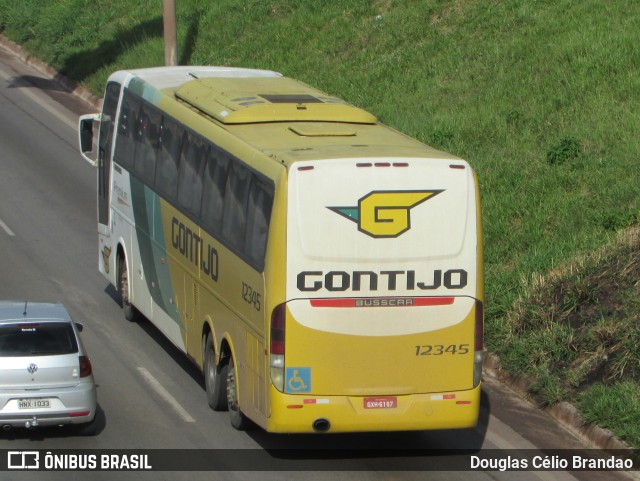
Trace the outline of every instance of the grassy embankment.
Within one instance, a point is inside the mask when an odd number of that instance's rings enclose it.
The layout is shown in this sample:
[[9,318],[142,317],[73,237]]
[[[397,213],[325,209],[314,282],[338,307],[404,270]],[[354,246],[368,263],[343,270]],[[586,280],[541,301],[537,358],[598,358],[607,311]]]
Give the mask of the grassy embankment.
[[[486,343],[509,372],[532,376],[532,394],[543,404],[572,401],[589,421],[611,429],[629,444],[640,447],[640,307],[638,227],[640,220],[640,116],[640,4],[635,1],[526,1],[427,0],[417,1],[220,0],[215,2],[178,0],[179,63],[225,65],[273,69],[298,78],[373,112],[384,122],[424,142],[468,159],[478,172],[482,188],[485,239],[487,302]],[[153,0],[95,2],[84,0],[59,0],[55,2],[0,0],[0,28],[5,35],[99,95],[111,70],[163,64],[161,1]]]

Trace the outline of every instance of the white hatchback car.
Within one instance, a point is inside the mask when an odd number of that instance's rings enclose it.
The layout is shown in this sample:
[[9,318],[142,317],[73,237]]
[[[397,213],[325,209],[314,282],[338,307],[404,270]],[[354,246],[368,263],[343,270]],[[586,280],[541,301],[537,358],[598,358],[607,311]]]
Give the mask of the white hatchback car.
[[40,426],[75,425],[79,434],[88,435],[95,434],[95,420],[97,405],[96,388],[92,372],[92,367],[79,335],[82,325],[75,324],[63,304],[26,302],[0,301],[0,426],[6,430],[16,427],[34,428]]

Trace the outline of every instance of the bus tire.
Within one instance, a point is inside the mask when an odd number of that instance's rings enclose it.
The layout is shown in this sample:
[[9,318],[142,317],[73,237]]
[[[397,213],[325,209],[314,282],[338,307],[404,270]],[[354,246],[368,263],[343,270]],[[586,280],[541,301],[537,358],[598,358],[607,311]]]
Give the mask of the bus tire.
[[121,298],[121,302],[125,319],[131,322],[137,321],[137,313],[135,308],[129,301],[129,279],[127,265],[124,257],[122,255],[118,260],[118,290]]
[[233,427],[238,430],[244,430],[248,428],[249,421],[239,407],[237,394],[238,390],[237,377],[235,371],[235,367],[233,357],[231,357],[227,365],[227,370],[226,393],[230,422]]
[[228,406],[226,390],[227,374],[227,364],[222,362],[217,366],[215,362],[215,351],[213,345],[213,340],[210,333],[206,338],[205,346],[204,369],[205,386],[208,403],[211,408],[216,411],[222,411],[226,410]]

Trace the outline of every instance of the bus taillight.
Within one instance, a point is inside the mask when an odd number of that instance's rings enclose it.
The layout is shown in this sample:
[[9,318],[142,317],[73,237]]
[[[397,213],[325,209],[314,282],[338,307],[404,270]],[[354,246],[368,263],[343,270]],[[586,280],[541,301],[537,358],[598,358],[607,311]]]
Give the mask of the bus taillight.
[[271,380],[275,387],[280,391],[284,391],[284,361],[285,347],[286,305],[281,303],[273,310],[271,318],[270,335],[270,360]]
[[483,303],[480,301],[476,301],[475,312],[475,338],[474,361],[474,387],[478,386],[482,377],[482,373],[484,353],[483,337],[484,325]]

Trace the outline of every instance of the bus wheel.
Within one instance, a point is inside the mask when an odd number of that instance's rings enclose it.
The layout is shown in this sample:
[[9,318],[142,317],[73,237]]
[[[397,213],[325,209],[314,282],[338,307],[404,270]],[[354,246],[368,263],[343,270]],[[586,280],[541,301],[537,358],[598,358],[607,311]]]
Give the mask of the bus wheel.
[[124,257],[120,256],[118,262],[118,289],[121,297],[121,301],[125,319],[132,322],[136,320],[136,311],[134,306],[129,301],[129,283],[127,266]]
[[215,352],[213,346],[212,334],[208,334],[206,340],[205,347],[204,370],[206,393],[209,406],[216,411],[223,411],[227,409],[228,405],[226,396],[227,364],[223,364],[221,359],[220,365],[216,366],[215,359]]
[[238,402],[238,390],[237,377],[235,371],[234,359],[231,357],[227,365],[228,366],[226,387],[227,401],[231,425],[238,430],[245,430],[248,426],[248,420],[240,409]]

